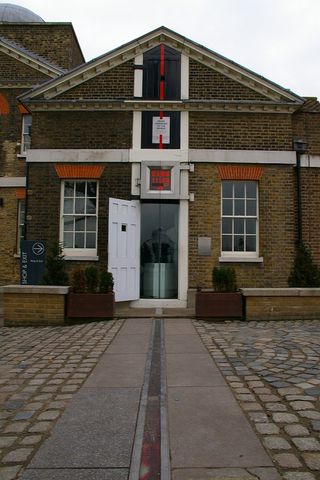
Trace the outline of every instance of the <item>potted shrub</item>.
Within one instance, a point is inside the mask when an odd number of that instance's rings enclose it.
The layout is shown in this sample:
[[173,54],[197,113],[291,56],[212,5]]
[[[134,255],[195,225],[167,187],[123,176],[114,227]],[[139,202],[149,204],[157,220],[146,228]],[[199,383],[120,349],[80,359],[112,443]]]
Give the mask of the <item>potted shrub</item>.
[[197,317],[214,318],[242,318],[243,314],[242,297],[241,293],[237,291],[236,274],[234,268],[229,266],[221,266],[219,267],[214,267],[212,274],[212,280],[214,291],[198,291],[196,294],[196,304],[195,308]]
[[59,243],[55,243],[48,249],[48,253],[46,257],[45,271],[42,283],[44,285],[61,286],[65,286],[69,285],[69,280],[68,275],[66,269],[66,263],[62,252],[62,248]]
[[73,271],[71,282],[72,288],[68,296],[67,315],[70,318],[112,318],[114,315],[114,303],[113,280],[112,274],[104,270],[100,272],[97,267],[92,266],[85,269],[77,269]]

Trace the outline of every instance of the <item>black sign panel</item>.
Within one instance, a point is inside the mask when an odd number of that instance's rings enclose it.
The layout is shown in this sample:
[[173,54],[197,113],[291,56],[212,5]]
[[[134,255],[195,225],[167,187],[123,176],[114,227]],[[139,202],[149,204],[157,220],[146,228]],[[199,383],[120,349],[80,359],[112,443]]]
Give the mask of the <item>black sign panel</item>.
[[20,272],[20,281],[21,285],[38,285],[42,283],[45,267],[45,243],[42,241],[29,241],[23,240],[21,243]]

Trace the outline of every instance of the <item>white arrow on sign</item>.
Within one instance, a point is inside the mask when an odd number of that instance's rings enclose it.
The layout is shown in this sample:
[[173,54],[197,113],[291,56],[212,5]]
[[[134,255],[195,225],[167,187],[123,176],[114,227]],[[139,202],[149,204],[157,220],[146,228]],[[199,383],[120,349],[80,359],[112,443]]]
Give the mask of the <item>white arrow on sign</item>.
[[44,253],[45,249],[44,244],[40,242],[36,242],[32,247],[32,250],[35,255],[42,255]]

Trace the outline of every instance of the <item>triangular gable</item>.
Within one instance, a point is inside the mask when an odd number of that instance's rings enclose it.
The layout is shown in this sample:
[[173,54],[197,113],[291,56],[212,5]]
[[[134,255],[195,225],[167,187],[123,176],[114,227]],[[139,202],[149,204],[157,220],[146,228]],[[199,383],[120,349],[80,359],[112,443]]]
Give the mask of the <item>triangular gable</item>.
[[99,57],[71,71],[57,79],[52,81],[41,87],[37,88],[21,97],[21,101],[25,101],[42,97],[46,100],[54,99],[60,94],[123,63],[128,61],[162,43],[181,52],[190,58],[199,62],[233,80],[264,96],[267,100],[276,102],[281,101],[292,102],[298,104],[302,104],[304,99],[257,74],[226,58],[164,27],[161,27],[153,31]]
[[13,59],[39,72],[40,72],[49,77],[55,79],[66,71],[50,63],[41,57],[8,40],[4,37],[0,37],[0,52],[7,55]]

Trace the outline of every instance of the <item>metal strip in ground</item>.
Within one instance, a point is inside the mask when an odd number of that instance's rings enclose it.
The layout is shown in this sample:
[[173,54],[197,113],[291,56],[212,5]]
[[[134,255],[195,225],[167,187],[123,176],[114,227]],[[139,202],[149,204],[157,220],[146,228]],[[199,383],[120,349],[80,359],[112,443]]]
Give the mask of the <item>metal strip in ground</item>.
[[145,424],[143,441],[141,458],[140,473],[139,480],[154,480],[160,478],[161,462],[161,445],[160,414],[160,386],[161,364],[160,320],[155,320],[155,328],[152,353],[151,369],[149,381],[148,400],[145,418]]
[[152,326],[152,330],[149,343],[149,347],[146,362],[143,385],[142,389],[139,409],[137,421],[136,430],[132,454],[132,458],[131,463],[129,476],[128,480],[138,480],[140,475],[140,466],[144,432],[145,422],[145,418],[148,400],[148,395],[150,379],[154,334],[155,336],[155,323],[153,320]]

